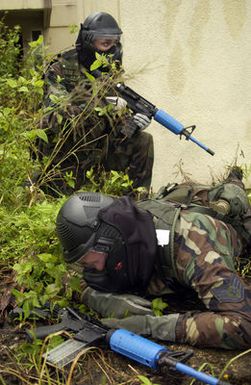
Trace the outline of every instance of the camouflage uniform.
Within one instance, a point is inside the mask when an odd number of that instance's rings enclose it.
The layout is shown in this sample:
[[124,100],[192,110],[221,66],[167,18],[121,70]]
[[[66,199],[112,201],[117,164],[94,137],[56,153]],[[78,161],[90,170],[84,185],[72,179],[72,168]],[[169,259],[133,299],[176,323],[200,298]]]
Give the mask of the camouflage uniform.
[[[43,120],[43,128],[47,128],[49,143],[40,141],[38,147],[40,160],[50,158],[45,174],[49,172],[47,183],[57,190],[69,194],[74,190],[78,190],[85,182],[85,172],[92,167],[96,167],[96,171],[103,167],[106,171],[113,170],[128,172],[129,176],[134,182],[134,187],[144,186],[149,190],[151,182],[153,162],[153,141],[151,135],[138,129],[129,112],[125,112],[122,116],[114,111],[109,114],[98,116],[95,107],[104,107],[108,104],[105,100],[105,96],[115,95],[108,78],[95,81],[98,91],[94,98],[91,82],[85,76],[79,63],[76,51],[73,49],[62,54],[49,68],[45,75],[46,91],[45,105],[55,107],[54,101],[49,97],[52,95],[69,98],[68,105],[49,113]],[[76,184],[73,190],[67,186],[63,176],[71,171],[76,179]],[[58,112],[61,116],[58,121]]]
[[[121,302],[130,304],[126,319],[103,319],[104,324],[110,327],[119,327],[128,329],[140,334],[146,335],[162,340],[185,343],[192,345],[230,349],[245,349],[251,346],[251,285],[239,276],[235,268],[236,260],[250,244],[232,225],[216,218],[217,214],[208,216],[207,212],[211,212],[209,208],[193,205],[187,205],[163,199],[149,199],[136,203],[139,207],[152,213],[156,229],[170,230],[168,244],[159,245],[153,274],[145,296],[164,296],[172,291],[181,290],[196,293],[200,303],[199,310],[196,303],[187,312],[180,303],[181,312],[168,313],[162,316],[154,316],[150,313],[149,306],[139,307],[136,302],[133,310],[130,295],[121,295]],[[116,317],[116,310],[113,305],[114,295],[105,299],[98,295],[96,290],[95,295],[97,306],[95,306],[94,293],[89,303],[105,317],[114,314]],[[245,198],[242,204],[246,207]],[[249,219],[244,217],[244,221]]]
[[[204,214],[182,210],[176,225],[174,239],[174,266],[175,272],[171,270],[166,278],[175,277],[182,286],[194,289],[199,298],[204,304],[207,310],[203,311],[191,311],[178,315],[175,330],[175,341],[194,345],[212,347],[219,347],[231,349],[248,348],[251,343],[251,286],[244,282],[237,274],[234,267],[234,259],[242,252],[242,243],[232,226]],[[163,279],[154,277],[149,287],[149,293],[156,295],[164,294],[166,288]],[[162,322],[164,316],[155,318],[155,323]],[[160,332],[157,338],[161,338]]]

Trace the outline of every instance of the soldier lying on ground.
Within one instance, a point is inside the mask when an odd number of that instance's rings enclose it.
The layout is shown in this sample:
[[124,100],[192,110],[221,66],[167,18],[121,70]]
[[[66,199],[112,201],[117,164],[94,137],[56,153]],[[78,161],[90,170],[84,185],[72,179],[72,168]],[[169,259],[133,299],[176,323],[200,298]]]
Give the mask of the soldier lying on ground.
[[[170,189],[153,199],[148,199],[135,203],[128,197],[115,199],[98,193],[79,193],[70,197],[60,210],[57,219],[57,230],[64,252],[65,260],[73,266],[80,267],[84,270],[84,278],[88,285],[83,294],[83,302],[102,315],[104,324],[113,328],[125,328],[141,334],[162,340],[199,346],[230,349],[242,349],[251,347],[251,285],[239,276],[235,268],[236,260],[251,251],[250,208],[241,180],[233,172],[230,178],[220,185],[213,187],[183,185]],[[169,290],[170,282],[196,293],[199,299],[204,305],[204,309],[179,312],[154,317],[148,296],[162,296]],[[181,201],[186,197],[187,204],[175,202],[177,195]],[[180,301],[185,301],[181,296]]]
[[[150,124],[150,118],[140,113],[135,114],[126,109],[126,101],[115,94],[115,78],[121,75],[122,47],[120,40],[122,32],[114,18],[103,11],[89,15],[81,26],[76,43],[76,47],[60,54],[49,66],[45,74],[45,105],[48,110],[42,121],[42,128],[46,129],[49,143],[39,140],[37,147],[38,157],[45,167],[43,174],[39,176],[41,184],[47,185],[47,191],[52,194],[60,193],[69,194],[80,189],[85,183],[86,171],[93,167],[104,169],[108,171],[112,170],[128,172],[129,176],[134,182],[134,187],[143,186],[149,190],[151,182],[153,162],[153,140],[150,134],[142,131]],[[91,65],[96,59],[96,54],[102,54],[106,59],[100,67],[92,70]],[[70,186],[66,182],[70,175],[75,181],[75,186]]]

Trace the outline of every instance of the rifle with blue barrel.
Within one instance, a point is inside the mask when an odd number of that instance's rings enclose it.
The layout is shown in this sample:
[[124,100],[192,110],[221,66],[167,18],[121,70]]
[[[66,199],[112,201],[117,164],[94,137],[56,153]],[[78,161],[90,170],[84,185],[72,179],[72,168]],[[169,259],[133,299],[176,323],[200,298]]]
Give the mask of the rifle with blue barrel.
[[127,86],[122,83],[118,83],[116,86],[116,89],[123,99],[126,100],[128,106],[133,112],[137,113],[141,113],[147,116],[148,118],[153,119],[172,132],[177,135],[184,136],[186,140],[190,140],[196,144],[207,152],[211,155],[215,154],[214,152],[201,142],[192,136],[192,134],[196,126],[194,125],[190,127],[184,127],[183,124],[173,118],[173,117],[163,110],[159,109],[154,105]]
[[73,361],[78,354],[87,347],[102,344],[108,345],[111,350],[137,362],[153,369],[158,370],[166,368],[174,370],[210,385],[231,385],[205,373],[196,370],[184,363],[193,355],[192,351],[184,352],[178,351],[172,351],[165,347],[129,331],[124,329],[110,330],[102,325],[100,322],[86,315],[81,315],[73,309],[68,307],[61,312],[61,322],[51,326],[42,326],[27,332],[30,338],[44,338],[49,335],[61,331],[73,332],[73,338],[67,340],[43,355],[47,363],[56,367],[61,368]]

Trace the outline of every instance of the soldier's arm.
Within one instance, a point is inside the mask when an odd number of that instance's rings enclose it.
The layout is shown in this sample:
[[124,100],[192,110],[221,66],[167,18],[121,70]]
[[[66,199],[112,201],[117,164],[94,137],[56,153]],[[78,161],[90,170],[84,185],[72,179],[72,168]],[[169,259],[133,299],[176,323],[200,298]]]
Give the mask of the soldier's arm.
[[210,217],[196,213],[190,213],[182,216],[176,230],[175,240],[177,248],[175,257],[178,279],[182,284],[196,291],[200,300],[205,304],[205,311],[189,311],[156,317],[150,315],[129,317],[121,320],[107,319],[103,322],[109,327],[124,327],[141,334],[151,336],[158,339],[207,347],[231,349],[244,349],[250,347],[251,341],[251,287],[238,277],[233,265],[233,258],[240,250],[238,239],[234,239],[236,232],[225,224]]
[[62,65],[60,61],[56,61],[49,66],[44,76],[45,84],[45,95],[44,100],[45,106],[53,106],[55,105],[55,101],[52,96],[61,97],[67,97],[68,93],[66,88],[64,84]]
[[[216,310],[194,311],[182,313],[177,313],[161,316],[143,315],[133,316],[119,320],[111,318],[103,320],[104,324],[112,328],[125,328],[137,333],[155,338],[160,340],[181,343],[186,343],[194,346],[231,349],[246,349],[250,347],[251,341],[251,322],[250,307],[251,289],[242,283],[242,289],[250,290],[246,297],[240,298],[233,306],[223,298],[222,306],[226,310]],[[211,301],[211,308],[213,302],[219,300],[212,296]],[[225,283],[229,286],[229,281]]]
[[241,251],[241,246],[236,231],[231,227],[222,222],[198,213],[189,213],[182,217],[176,235],[176,241],[179,245],[176,262],[179,278],[185,284],[194,289],[205,306],[205,311],[199,312],[189,312],[179,316],[176,327],[176,337],[178,341],[202,346],[219,347],[231,349],[246,348],[251,345],[251,286],[247,284],[239,277],[234,268],[234,259]]

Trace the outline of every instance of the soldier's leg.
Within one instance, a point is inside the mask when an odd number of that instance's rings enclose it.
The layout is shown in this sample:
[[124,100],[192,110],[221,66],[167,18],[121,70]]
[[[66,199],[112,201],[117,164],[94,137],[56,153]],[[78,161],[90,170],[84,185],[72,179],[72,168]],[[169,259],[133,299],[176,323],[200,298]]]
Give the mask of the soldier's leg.
[[196,213],[188,213],[182,215],[176,230],[176,236],[177,254],[176,263],[179,280],[188,286],[192,286],[208,310],[201,312],[189,312],[180,316],[176,327],[176,336],[178,341],[197,345],[235,349],[249,348],[251,344],[251,286],[239,277],[234,268],[234,257],[240,254],[241,248],[238,236],[233,228],[222,222],[205,215]]
[[99,121],[100,124],[95,126],[95,129],[86,128],[83,121],[87,124],[85,120],[80,118],[79,111],[77,108],[75,117],[73,113],[70,120],[66,112],[62,112],[63,119],[60,125],[57,121],[57,116],[54,112],[50,116],[50,120],[44,123],[48,128],[48,143],[41,141],[40,152],[41,165],[43,160],[46,156],[47,162],[47,167],[42,169],[43,179],[41,184],[41,188],[48,193],[54,195],[59,195],[64,194],[69,195],[83,187],[86,182],[86,171],[93,167],[101,165],[107,145],[107,138],[102,134],[103,130],[103,122]]
[[139,132],[131,138],[111,148],[109,151],[107,159],[105,163],[105,168],[108,170],[112,170],[128,172],[129,176],[134,182],[134,187],[138,187],[141,186],[146,187],[149,191],[151,183],[153,163],[154,159],[154,151],[153,140],[152,136],[148,133],[144,132]]
[[148,133],[144,132],[139,132],[138,136],[132,139],[132,153],[129,170],[129,174],[130,178],[134,180],[135,187],[141,186],[145,187],[149,190],[151,185],[153,164],[154,160],[154,148],[152,135]]

